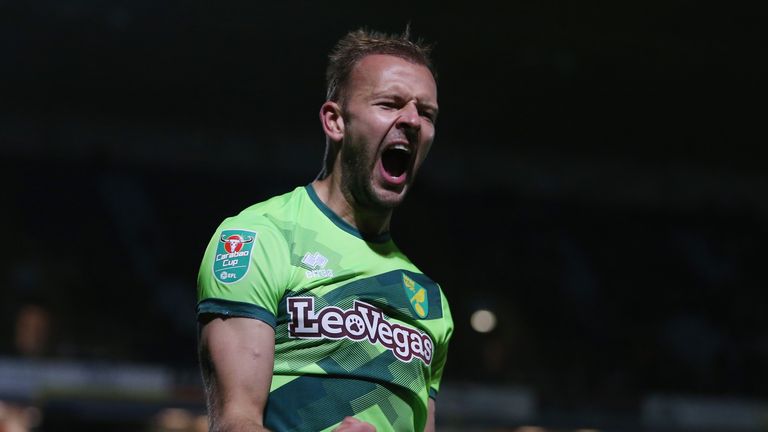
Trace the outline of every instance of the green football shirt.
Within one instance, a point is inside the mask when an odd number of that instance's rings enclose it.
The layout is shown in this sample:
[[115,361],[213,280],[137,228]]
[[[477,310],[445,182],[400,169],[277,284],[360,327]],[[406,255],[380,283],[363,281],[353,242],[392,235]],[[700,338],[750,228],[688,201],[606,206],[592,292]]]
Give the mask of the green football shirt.
[[206,314],[255,318],[269,324],[275,328],[275,357],[272,382],[264,419],[266,426],[277,431],[330,431],[349,415],[372,424],[380,431],[402,431],[423,430],[427,415],[428,398],[437,396],[453,325],[447,301],[439,285],[420,272],[396,246],[388,234],[364,239],[359,232],[331,211],[309,185],[250,207],[221,224],[208,245],[198,277],[198,315]]

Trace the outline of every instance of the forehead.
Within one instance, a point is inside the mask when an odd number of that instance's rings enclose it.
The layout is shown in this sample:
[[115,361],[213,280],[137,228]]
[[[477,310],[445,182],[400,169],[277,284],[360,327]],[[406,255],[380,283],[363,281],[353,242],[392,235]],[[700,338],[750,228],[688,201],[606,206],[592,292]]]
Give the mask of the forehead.
[[348,91],[352,94],[365,94],[392,90],[408,92],[409,96],[427,100],[436,103],[437,97],[437,90],[434,78],[430,70],[426,66],[392,55],[372,54],[364,57],[356,63],[351,72],[348,84]]

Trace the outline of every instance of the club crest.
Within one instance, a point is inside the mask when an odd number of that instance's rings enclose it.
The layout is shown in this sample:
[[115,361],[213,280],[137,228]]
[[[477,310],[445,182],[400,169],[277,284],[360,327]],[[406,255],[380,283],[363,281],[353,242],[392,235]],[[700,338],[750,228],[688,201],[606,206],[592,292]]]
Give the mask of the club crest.
[[404,274],[403,275],[403,286],[407,297],[413,310],[419,318],[425,318],[429,312],[428,298],[426,289]]

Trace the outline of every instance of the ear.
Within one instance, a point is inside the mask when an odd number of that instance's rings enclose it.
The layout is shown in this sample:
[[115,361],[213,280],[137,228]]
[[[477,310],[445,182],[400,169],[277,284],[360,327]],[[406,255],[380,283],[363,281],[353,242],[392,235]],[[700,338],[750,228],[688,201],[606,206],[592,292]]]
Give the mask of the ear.
[[327,101],[321,106],[320,113],[320,118],[323,129],[327,137],[332,141],[339,142],[343,139],[344,133],[344,122],[340,106],[335,102],[331,101]]

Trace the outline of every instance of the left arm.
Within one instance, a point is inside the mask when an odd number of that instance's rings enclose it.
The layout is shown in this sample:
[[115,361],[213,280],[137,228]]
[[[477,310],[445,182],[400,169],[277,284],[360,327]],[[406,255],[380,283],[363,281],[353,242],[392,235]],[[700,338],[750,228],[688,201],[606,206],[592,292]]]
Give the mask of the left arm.
[[435,432],[435,400],[429,397],[428,404],[428,415],[427,420],[425,426],[424,432]]

